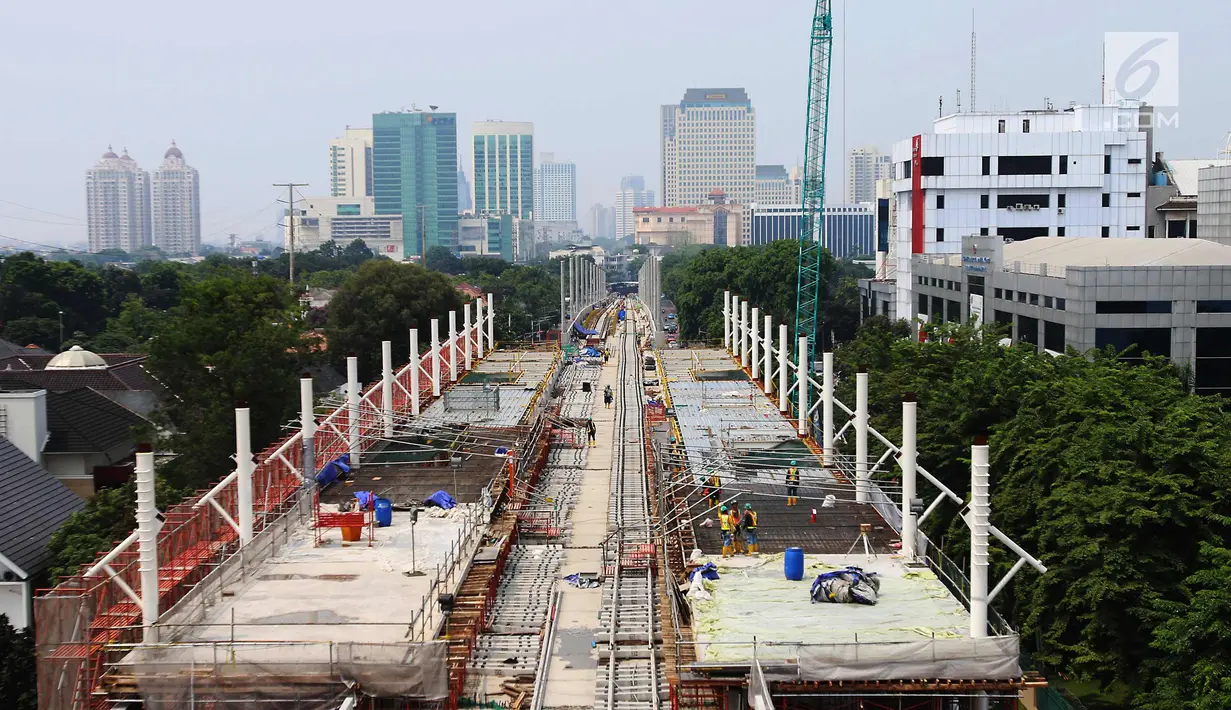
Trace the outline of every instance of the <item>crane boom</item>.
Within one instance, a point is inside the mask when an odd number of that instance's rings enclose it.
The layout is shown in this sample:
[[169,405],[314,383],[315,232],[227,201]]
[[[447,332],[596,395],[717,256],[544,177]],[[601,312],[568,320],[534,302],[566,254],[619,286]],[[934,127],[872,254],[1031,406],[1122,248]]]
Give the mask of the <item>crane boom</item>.
[[804,174],[802,187],[803,197],[799,254],[796,323],[796,336],[809,336],[809,362],[816,362],[818,334],[818,319],[823,321],[820,306],[821,291],[825,276],[822,272],[824,248],[822,239],[824,195],[833,23],[829,0],[817,0],[811,31],[811,42]]

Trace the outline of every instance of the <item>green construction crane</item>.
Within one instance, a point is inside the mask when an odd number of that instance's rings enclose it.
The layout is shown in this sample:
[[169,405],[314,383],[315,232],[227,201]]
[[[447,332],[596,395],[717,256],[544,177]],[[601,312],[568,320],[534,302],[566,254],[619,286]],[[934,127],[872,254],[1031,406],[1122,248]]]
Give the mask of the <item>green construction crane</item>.
[[[803,193],[798,272],[796,327],[796,337],[807,335],[809,339],[809,363],[816,363],[816,353],[828,344],[827,335],[818,332],[818,319],[823,320],[820,302],[824,276],[822,272],[824,184],[825,177],[833,24],[829,0],[817,0],[811,32],[811,45]],[[818,340],[823,340],[821,349],[817,347]]]

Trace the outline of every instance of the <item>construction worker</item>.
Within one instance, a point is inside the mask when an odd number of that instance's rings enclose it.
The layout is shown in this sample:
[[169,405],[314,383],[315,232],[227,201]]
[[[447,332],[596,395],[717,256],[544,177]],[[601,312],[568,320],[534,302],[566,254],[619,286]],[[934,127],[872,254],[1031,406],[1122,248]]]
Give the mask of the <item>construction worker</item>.
[[721,497],[721,481],[719,475],[714,475],[711,480],[711,485],[706,488],[706,492],[710,507],[714,508],[719,506]]
[[751,503],[745,503],[741,524],[744,533],[744,537],[746,544],[746,552],[753,556],[759,556],[759,551],[757,539],[757,514],[753,509]]
[[610,408],[613,400],[613,392],[611,386],[607,385],[604,390],[603,395],[603,399],[605,408]]
[[732,533],[733,551],[735,555],[747,554],[744,539],[743,520],[737,504],[729,513],[732,524]]
[[588,445],[592,447],[596,446],[596,428],[591,418],[587,418],[586,426],[588,441]]
[[792,507],[798,503],[798,490],[800,478],[796,460],[791,460],[786,476],[786,483],[788,500],[787,505]]
[[727,506],[724,505],[719,508],[719,519],[722,541],[722,557],[725,558],[732,556],[733,550],[733,514],[729,514]]

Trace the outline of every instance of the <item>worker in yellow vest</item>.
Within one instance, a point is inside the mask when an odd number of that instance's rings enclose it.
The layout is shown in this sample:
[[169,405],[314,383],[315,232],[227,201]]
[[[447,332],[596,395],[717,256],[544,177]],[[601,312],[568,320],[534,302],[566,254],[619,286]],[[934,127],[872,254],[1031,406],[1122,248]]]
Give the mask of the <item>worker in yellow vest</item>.
[[792,507],[798,503],[798,489],[800,481],[799,471],[796,465],[796,460],[791,460],[786,476],[786,483],[788,500],[787,505]]
[[733,550],[733,530],[734,516],[728,512],[728,507],[724,505],[720,508],[719,515],[719,519],[722,541],[722,557],[725,558],[732,556]]
[[753,556],[759,556],[759,551],[757,539],[757,514],[753,509],[751,503],[745,503],[741,525],[744,532],[744,538],[746,545],[746,552]]

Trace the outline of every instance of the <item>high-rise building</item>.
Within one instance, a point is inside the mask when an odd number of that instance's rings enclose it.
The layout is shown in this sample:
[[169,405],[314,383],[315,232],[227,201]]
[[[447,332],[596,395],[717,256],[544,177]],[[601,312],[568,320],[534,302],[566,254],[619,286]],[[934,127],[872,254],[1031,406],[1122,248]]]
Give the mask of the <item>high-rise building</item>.
[[463,168],[459,164],[458,173],[458,189],[459,213],[463,213],[470,212],[473,208],[472,196],[473,196],[471,184]]
[[128,253],[151,245],[151,207],[149,174],[140,168],[125,150],[122,156],[117,156],[109,146],[97,164],[86,172],[88,248],[91,253],[109,249],[119,249]]
[[331,197],[307,197],[297,202],[294,210],[287,213],[283,233],[283,247],[289,249],[291,245],[291,223],[294,227],[294,247],[297,252],[313,251],[332,239],[342,249],[358,238],[376,254],[401,262],[404,256],[402,217],[398,215],[375,215],[374,198]]
[[[871,204],[853,205],[828,205],[823,208],[822,244],[837,259],[872,255],[876,249],[877,217],[875,206]],[[744,217],[750,224],[751,237],[746,245],[762,245],[782,239],[799,240],[803,203],[798,204],[755,205],[746,211]]]
[[845,201],[849,204],[875,202],[877,180],[892,177],[892,156],[881,154],[875,146],[866,145],[852,149],[847,156]]
[[934,119],[932,133],[916,135],[895,143],[892,150],[896,212],[895,232],[897,271],[897,314],[911,313],[912,254],[960,254],[965,236],[999,236],[1016,242],[1044,236],[1103,238],[1145,238],[1149,236],[1147,198],[1153,143],[1150,108],[1128,100],[1115,105],[1075,105],[1068,108],[1010,113],[961,113]]
[[541,153],[539,166],[534,169],[535,182],[534,187],[534,218],[536,223],[553,222],[577,222],[576,203],[576,165],[571,162],[557,162],[553,153]]
[[481,121],[473,123],[473,208],[476,214],[510,214],[522,219],[529,219],[534,208],[533,124],[527,122]]
[[330,140],[331,197],[356,198],[373,196],[373,165],[372,161],[373,145],[373,130],[369,128],[353,129],[347,126],[343,137]]
[[152,175],[152,243],[166,254],[185,254],[196,255],[200,249],[201,231],[199,179],[198,171],[186,163],[180,150],[173,140],[165,155],[161,165]]
[[589,217],[588,230],[592,238],[599,239],[613,238],[615,233],[615,216],[613,208],[608,207],[601,204],[594,204],[589,211]]
[[681,103],[661,106],[661,172],[664,207],[705,204],[714,189],[722,190],[731,203],[750,204],[755,200],[755,113],[747,93],[741,88],[687,89]]
[[615,197],[614,208],[614,235],[616,239],[624,239],[634,236],[633,209],[655,206],[655,196],[653,191],[644,190],[644,177],[637,175],[632,175],[621,178],[621,188]]
[[402,218],[404,255],[419,256],[436,245],[455,250],[457,240],[458,202],[456,114],[440,113],[413,110],[373,114],[373,191],[376,215],[400,214]]
[[518,259],[520,250],[518,243],[521,219],[513,215],[503,212],[498,214],[467,215],[459,218],[458,253],[468,256],[487,256],[499,258],[511,262]]
[[786,168],[782,165],[757,165],[755,171],[755,185],[754,202],[759,205],[780,205],[803,204],[794,199],[795,192]]

